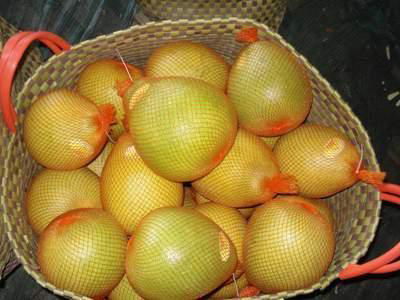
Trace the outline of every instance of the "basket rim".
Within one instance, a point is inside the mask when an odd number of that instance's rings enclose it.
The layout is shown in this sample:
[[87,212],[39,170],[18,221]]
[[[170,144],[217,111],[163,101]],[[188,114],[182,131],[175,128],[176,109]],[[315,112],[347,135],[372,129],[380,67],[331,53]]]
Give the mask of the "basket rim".
[[[228,24],[232,24],[251,25],[263,30],[270,36],[274,37],[280,43],[291,51],[326,87],[340,103],[358,127],[360,131],[366,138],[365,143],[371,153],[371,164],[378,172],[380,169],[379,164],[368,133],[349,105],[313,65],[279,34],[274,31],[266,25],[247,18],[230,17],[226,18],[199,19],[193,20],[186,19],[174,20],[152,21],[142,25],[138,24],[109,34],[100,35],[92,39],[86,40],[72,46],[68,52],[78,50],[88,44],[95,44],[99,41],[120,35],[134,32],[137,30],[142,30],[156,26],[161,27],[171,25],[184,25]],[[16,257],[19,259],[25,270],[29,274],[43,287],[58,295],[75,299],[91,299],[84,296],[79,296],[74,293],[60,289],[38,277],[36,270],[30,267],[21,253],[12,228],[12,221],[9,216],[8,209],[2,200],[0,202],[4,209],[4,219],[6,226],[6,231]],[[292,291],[286,291],[274,294],[260,295],[257,299],[279,299],[293,297],[300,295],[308,294],[325,288],[335,280],[339,278],[339,271],[329,277],[326,284],[320,284],[319,282],[308,288]],[[369,199],[369,201],[377,201],[376,216],[375,220],[370,226],[372,234],[365,242],[365,249],[356,254],[353,260],[344,263],[339,267],[343,270],[347,265],[356,263],[362,257],[366,254],[375,236],[379,222],[379,217],[381,209],[381,202],[379,199],[379,191],[376,190],[374,199]],[[47,68],[53,61],[66,54],[66,51],[59,54],[51,56],[47,61],[38,67],[33,75],[26,81],[22,90],[18,92],[17,101],[17,109],[22,104],[21,98],[30,82],[36,79],[37,75],[43,68]],[[6,167],[12,158],[11,156],[13,145],[17,142],[15,133],[10,139],[7,149],[7,155],[5,161]],[[2,186],[2,190],[6,178],[10,176],[8,168],[5,169]],[[1,199],[5,195],[1,193]],[[23,237],[27,240],[27,235]]]

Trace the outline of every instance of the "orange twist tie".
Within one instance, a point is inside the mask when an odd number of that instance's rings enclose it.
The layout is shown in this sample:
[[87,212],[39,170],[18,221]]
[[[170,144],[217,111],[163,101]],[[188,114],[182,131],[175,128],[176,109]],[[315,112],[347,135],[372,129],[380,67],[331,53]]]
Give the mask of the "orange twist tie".
[[259,40],[257,28],[253,27],[248,27],[250,28],[244,28],[239,31],[236,35],[235,39],[239,42],[249,42],[247,43],[255,42]]
[[298,184],[297,186],[297,181],[294,176],[289,175],[280,173],[276,175],[272,178],[266,181],[265,186],[271,190],[273,192],[279,194],[297,194],[299,191]]
[[386,174],[385,172],[377,172],[364,170],[360,170],[357,174],[358,179],[369,184],[371,184],[377,187],[382,184]]

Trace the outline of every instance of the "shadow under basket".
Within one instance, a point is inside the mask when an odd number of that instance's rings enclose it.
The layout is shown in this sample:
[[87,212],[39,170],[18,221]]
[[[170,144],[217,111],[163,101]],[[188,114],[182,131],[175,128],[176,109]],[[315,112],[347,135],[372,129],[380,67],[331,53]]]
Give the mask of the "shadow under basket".
[[[58,55],[54,55],[43,65],[36,72],[27,82],[17,98],[16,107],[18,117],[17,124],[17,131],[8,144],[2,193],[2,199],[7,227],[15,252],[27,272],[41,285],[59,295],[76,299],[85,299],[69,291],[61,290],[48,282],[40,272],[36,259],[37,240],[27,222],[23,207],[24,194],[29,183],[39,166],[35,163],[26,150],[22,136],[24,115],[32,100],[40,94],[61,87],[74,88],[80,73],[87,65],[101,58],[118,58],[117,48],[127,62],[142,67],[152,51],[166,42],[178,40],[190,40],[203,43],[219,52],[229,63],[233,62],[238,53],[245,44],[235,41],[235,34],[243,28],[251,26],[258,28],[260,40],[274,40],[294,54],[305,67],[311,80],[314,99],[309,121],[331,126],[343,132],[357,145],[363,145],[365,169],[378,172],[379,167],[367,133],[360,122],[340,96],[309,62],[279,36],[264,25],[245,19],[230,18],[229,19],[167,21],[132,27],[128,29],[81,43]],[[336,195],[329,200],[333,208],[336,221],[336,249],[333,261],[325,275],[314,285],[306,289],[282,292],[272,295],[259,295],[263,299],[274,299],[310,293],[315,290],[324,289],[336,279],[341,271],[350,263],[354,263],[365,254],[374,236],[378,224],[381,205],[379,198],[379,191],[372,186],[362,183],[356,185]]]
[[[23,87],[26,80],[31,76],[32,76],[37,67],[42,63],[39,50],[31,47],[27,52],[19,66],[16,76],[13,82],[12,96],[15,100],[18,93]],[[0,280],[7,275],[19,264],[13,252],[11,245],[7,236],[4,220],[3,206],[0,206]],[[7,147],[10,141],[11,135],[4,123],[1,114],[0,116],[0,177],[4,182],[5,161],[7,154]],[[4,46],[9,38],[18,32],[17,28],[10,24],[4,19],[0,17],[0,54]],[[3,191],[3,182],[1,189],[2,193],[6,195]],[[0,80],[4,80],[0,76]]]

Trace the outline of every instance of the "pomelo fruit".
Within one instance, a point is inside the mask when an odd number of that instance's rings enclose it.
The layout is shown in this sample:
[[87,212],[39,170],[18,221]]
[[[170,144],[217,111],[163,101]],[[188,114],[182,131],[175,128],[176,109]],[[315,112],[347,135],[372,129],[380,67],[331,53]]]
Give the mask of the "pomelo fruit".
[[244,271],[243,264],[243,242],[247,224],[246,220],[236,209],[219,204],[210,202],[196,206],[195,210],[207,217],[221,228],[232,242],[235,247],[238,261],[235,273],[236,278],[239,278]]
[[327,197],[339,192],[353,185],[360,179],[367,182],[378,184],[383,180],[384,174],[380,173],[368,172],[362,167],[360,154],[355,145],[353,145],[349,138],[339,131],[333,128],[322,125],[308,123],[281,137],[275,146],[273,151],[282,171],[283,172],[293,176],[297,179],[300,194],[305,197],[318,198]]
[[[133,81],[143,76],[142,71],[138,68],[130,64],[124,64],[123,62],[112,59],[100,59],[86,66],[84,70],[80,74],[77,84],[77,92],[84,96],[97,105],[106,104],[112,104],[116,110],[116,124],[111,127],[111,135],[113,139],[117,139],[124,131],[122,123],[124,113],[122,103],[122,98],[120,95],[120,91],[124,89],[124,85],[131,83],[131,77]],[[128,74],[129,70],[130,77]]]
[[128,280],[126,275],[125,275],[118,285],[114,288],[112,292],[108,295],[107,299],[112,300],[144,300],[141,296],[136,293],[131,285]]
[[294,193],[298,191],[294,179],[286,177],[280,173],[278,165],[270,148],[257,136],[243,129],[239,129],[233,146],[222,162],[208,174],[199,179],[192,182],[193,188],[199,193],[215,202],[228,206],[235,207],[247,207],[256,205],[272,199],[278,193]]
[[79,208],[102,208],[100,196],[100,184],[98,176],[85,167],[77,170],[67,171],[63,171],[44,169],[39,172],[34,178],[27,191],[25,201],[25,205],[28,221],[35,233],[40,234],[50,222],[58,216],[68,211]]
[[[247,219],[250,217],[255,208],[256,207],[246,207],[242,208],[234,208],[241,213],[241,215]],[[194,200],[195,200],[197,204],[207,203],[212,202],[212,201],[206,198],[200,194],[195,192],[194,193]]]
[[100,180],[101,199],[105,210],[115,217],[118,222],[122,225],[127,234],[132,234],[143,217],[153,210],[161,207],[170,206],[181,206],[183,199],[183,187],[181,183],[173,182],[159,176],[146,166],[136,150],[131,137],[128,133],[124,133],[118,140],[109,156],[103,170]]
[[166,44],[154,50],[148,59],[145,69],[146,76],[151,77],[162,77],[179,76],[193,78],[203,80],[222,90],[225,90],[229,71],[229,65],[224,61],[223,57],[212,49],[202,44],[189,41],[179,41]]
[[31,156],[40,164],[47,168],[61,170],[71,170],[79,168],[87,164],[95,158],[102,149],[107,140],[107,136],[110,124],[113,120],[114,116],[114,108],[110,105],[97,106],[84,97],[67,89],[63,88],[53,90],[38,97],[28,109],[24,122],[24,129],[23,133],[24,141]]
[[240,291],[245,288],[248,284],[245,274],[242,274],[240,277],[235,279],[236,281],[237,282],[233,281],[228,284],[222,286],[207,296],[211,299],[226,299],[235,298],[239,296],[240,295]]
[[207,174],[221,162],[233,144],[237,129],[237,117],[232,104],[223,92],[201,80],[179,77],[169,77],[149,80],[145,91],[129,112],[129,128],[137,151],[147,165],[157,174],[173,181],[191,181]]
[[319,281],[330,265],[335,251],[335,234],[329,220],[313,203],[321,200],[305,200],[301,197],[295,196],[288,196],[275,199],[264,204],[257,208],[250,219],[245,237],[244,250],[245,266],[247,281],[265,293],[273,293],[308,288]]
[[179,208],[160,208],[149,213],[142,221],[128,245],[126,264],[126,272],[129,280],[136,292],[146,299],[197,299],[209,293],[230,278],[236,267],[237,259],[235,247],[220,227],[209,219],[193,209],[181,207]]
[[246,46],[238,55],[231,69],[228,82],[228,95],[235,105],[238,115],[240,126],[260,136],[276,136],[281,135],[299,126],[306,119],[311,107],[313,96],[310,81],[305,69],[290,51],[272,41],[257,41]]
[[85,209],[77,209],[64,213],[52,221],[41,234],[38,244],[37,257],[41,272],[48,281],[59,289],[70,291],[86,297],[100,297],[108,295],[120,282],[124,274],[124,266],[127,238],[122,228],[110,214],[100,209],[87,208]]

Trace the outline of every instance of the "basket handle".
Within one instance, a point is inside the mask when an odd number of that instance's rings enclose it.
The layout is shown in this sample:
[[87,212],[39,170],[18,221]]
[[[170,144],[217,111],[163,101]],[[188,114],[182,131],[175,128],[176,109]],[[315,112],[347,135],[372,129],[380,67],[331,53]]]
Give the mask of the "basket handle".
[[43,31],[33,32],[25,31],[27,32],[20,32],[11,37],[6,43],[2,51],[0,59],[0,110],[3,114],[4,122],[11,132],[16,133],[16,128],[15,124],[16,120],[16,112],[12,105],[11,92],[13,80],[18,66],[26,50],[33,41],[40,41],[53,51],[56,54],[71,48],[70,44],[58,36],[50,32]]
[[[400,261],[392,262],[400,257],[400,241],[391,249],[382,255],[366,263],[362,264],[351,264],[349,265],[339,273],[339,278],[343,280],[349,279],[357,277],[368,274],[382,274],[396,271],[400,270]],[[397,204],[400,204],[400,185],[391,184],[387,183],[388,184],[382,184],[378,186],[381,193],[380,198],[382,200],[390,202]]]

